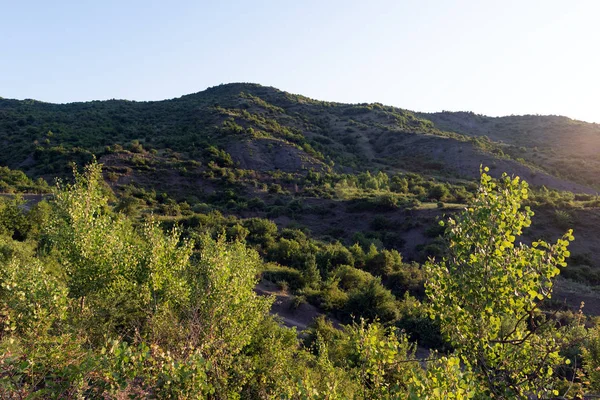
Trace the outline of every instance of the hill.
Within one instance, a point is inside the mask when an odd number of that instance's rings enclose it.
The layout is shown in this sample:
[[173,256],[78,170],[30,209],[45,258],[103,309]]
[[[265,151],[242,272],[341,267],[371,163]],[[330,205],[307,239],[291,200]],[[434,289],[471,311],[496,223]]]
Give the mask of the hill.
[[555,116],[486,117],[469,113],[419,113],[379,104],[342,104],[314,100],[258,84],[226,84],[171,100],[143,102],[117,100],[62,104],[0,99],[0,265],[0,354],[0,397],[23,398],[32,394],[58,397],[125,398],[274,398],[288,392],[288,398],[423,398],[430,393],[479,393],[509,398],[598,390],[600,297],[600,201],[596,157],[599,135],[598,126]]
[[[24,169],[34,176],[63,172],[67,160],[83,161],[104,154],[110,146],[142,146],[148,150],[181,152],[188,159],[206,161],[205,149],[210,145],[225,150],[241,168],[263,171],[280,170],[292,173],[311,169],[323,171],[334,165],[337,172],[353,172],[380,169],[439,174],[461,178],[472,178],[478,175],[479,164],[484,164],[500,171],[518,174],[532,183],[581,192],[590,192],[597,183],[574,172],[576,166],[591,159],[600,143],[598,126],[560,117],[511,117],[496,119],[465,113],[420,114],[380,104],[344,104],[319,101],[254,84],[227,84],[176,99],[156,102],[137,102],[117,100],[62,104],[51,104],[34,101],[0,100],[0,136],[6,150],[0,157],[0,162],[14,168]],[[562,156],[553,163],[529,153],[537,151],[556,152]],[[568,170],[560,174],[560,163],[568,163]]]
[[587,123],[560,116],[549,116],[533,115],[498,117],[489,117],[467,112],[443,112],[430,114],[420,114],[423,118],[427,118],[443,129],[456,132],[475,137],[485,137],[493,141],[506,144],[507,151],[514,157],[520,157],[542,168],[552,174],[577,182],[597,187],[600,168],[600,125],[595,123]]
[[[558,237],[567,226],[574,226],[578,240],[573,244],[571,278],[590,285],[600,285],[599,258],[594,249],[600,247],[595,221],[600,220],[597,192],[599,185],[600,126],[555,116],[516,116],[495,118],[467,113],[418,113],[380,104],[345,104],[320,101],[255,84],[233,82],[171,100],[144,102],[116,100],[61,104],[0,99],[0,122],[1,164],[26,173],[16,184],[15,171],[7,170],[3,179],[5,189],[26,192],[45,190],[43,183],[34,179],[70,176],[72,162],[81,166],[95,158],[104,164],[104,177],[113,189],[120,209],[135,216],[152,212],[163,216],[168,223],[198,224],[198,216],[216,212],[244,221],[253,218],[271,219],[281,229],[295,230],[323,243],[359,244],[366,252],[371,247],[401,251],[405,261],[423,262],[428,256],[439,256],[444,250],[436,220],[459,209],[474,193],[481,165],[490,167],[492,175],[518,175],[532,185],[535,193],[530,202],[539,215],[541,228],[525,234],[524,240],[534,236]],[[300,265],[291,256],[273,255],[273,249],[263,246],[262,256],[287,266]],[[283,239],[301,241],[289,232]]]

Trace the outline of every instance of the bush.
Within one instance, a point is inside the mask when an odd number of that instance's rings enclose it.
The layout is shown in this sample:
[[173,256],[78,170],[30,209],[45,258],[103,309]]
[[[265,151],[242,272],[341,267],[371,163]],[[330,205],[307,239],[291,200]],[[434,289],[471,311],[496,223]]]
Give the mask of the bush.
[[285,282],[287,286],[292,290],[298,290],[304,286],[304,280],[302,274],[297,270],[287,267],[271,263],[266,265],[264,270],[261,272],[262,278],[266,279],[274,283]]
[[301,306],[305,304],[307,304],[307,300],[305,296],[304,295],[300,295],[298,296],[293,296],[292,301],[290,305],[290,307],[294,310],[298,309]]
[[559,228],[563,229],[567,229],[572,226],[574,222],[573,217],[568,211],[562,210],[555,210],[553,216],[555,222]]
[[388,275],[402,266],[402,256],[398,251],[394,250],[382,250],[382,251],[374,255],[367,260],[365,268],[374,275],[379,276],[384,276]]
[[229,240],[240,241],[245,241],[245,240],[249,233],[249,230],[245,227],[241,225],[237,222],[235,225],[228,227],[226,231],[227,237]]
[[430,187],[430,188],[427,193],[427,197],[430,199],[436,200],[440,202],[448,200],[450,196],[450,192],[447,186],[443,184],[435,184]]
[[265,202],[261,199],[257,197],[254,197],[249,200],[248,201],[248,210],[255,211],[263,211],[265,208]]
[[268,188],[268,192],[272,194],[278,194],[283,193],[283,190],[281,185],[277,184],[270,184]]
[[335,270],[334,275],[339,280],[339,284],[342,289],[346,291],[358,289],[358,290],[366,288],[367,286],[374,278],[369,272],[359,270],[359,269],[347,265],[343,265]]
[[391,211],[397,209],[398,205],[398,199],[396,195],[390,194],[380,195],[375,199],[374,203],[377,209],[383,211]]
[[344,265],[354,265],[354,259],[352,253],[344,246],[340,242],[335,242],[337,243],[325,245],[316,255],[316,262],[323,274],[325,276],[339,266]]
[[348,294],[339,288],[337,280],[328,280],[320,290],[307,290],[306,295],[310,302],[328,312],[338,313],[345,308],[348,298]]
[[403,264],[400,269],[389,274],[385,280],[385,286],[390,289],[395,296],[399,298],[405,295],[407,292],[411,295],[419,299],[423,299],[425,294],[424,284],[425,278],[423,271],[417,263],[412,263],[410,264]]
[[277,234],[278,229],[276,224],[270,220],[259,218],[248,218],[250,219],[245,219],[242,223],[243,226],[248,229],[249,233],[247,239],[249,243],[256,244],[265,244],[268,242],[272,241]]
[[444,352],[448,352],[451,348],[449,344],[444,339],[441,333],[440,328],[438,323],[430,318],[427,312],[427,304],[424,304],[405,292],[402,299],[399,303],[399,318],[395,324],[395,326],[408,334],[410,338],[418,343],[422,346]]
[[369,321],[373,321],[377,319],[385,323],[395,321],[398,317],[398,311],[395,298],[389,290],[384,288],[379,278],[375,278],[368,283],[365,287],[353,290],[349,293],[347,302],[343,309],[344,313],[342,319],[348,322],[357,317],[362,317]]

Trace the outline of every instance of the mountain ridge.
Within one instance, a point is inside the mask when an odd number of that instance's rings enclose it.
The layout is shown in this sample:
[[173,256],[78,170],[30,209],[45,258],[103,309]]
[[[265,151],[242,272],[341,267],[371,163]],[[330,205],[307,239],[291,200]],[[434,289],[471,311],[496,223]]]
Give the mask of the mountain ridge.
[[[169,100],[143,102],[116,100],[62,104],[0,99],[0,164],[19,171],[0,170],[0,183],[6,191],[47,191],[37,178],[70,177],[73,163],[81,167],[95,159],[104,165],[104,178],[116,196],[119,210],[133,214],[148,211],[185,224],[197,224],[218,214],[244,219],[268,218],[282,229],[300,229],[325,242],[360,243],[367,252],[370,245],[401,251],[406,260],[422,261],[443,251],[437,219],[461,209],[474,194],[482,166],[489,166],[491,175],[498,176],[505,172],[528,181],[533,189],[530,204],[545,223],[543,229],[524,236],[558,237],[566,226],[574,226],[583,239],[573,243],[576,266],[571,269],[577,279],[600,283],[600,275],[588,266],[600,265],[600,257],[595,254],[600,242],[595,233],[599,214],[600,160],[593,154],[600,141],[595,125],[552,116],[488,117],[471,113],[418,113],[378,103],[349,104],[321,101],[256,84],[239,83],[222,85]],[[265,250],[265,256],[286,261],[285,255],[275,256]],[[581,141],[590,141],[581,152],[576,147]]]
[[124,98],[97,99],[91,100],[78,100],[61,103],[61,102],[46,101],[32,98],[16,98],[0,96],[0,100],[16,101],[21,102],[33,102],[54,105],[64,105],[88,103],[108,102],[113,101],[119,102],[119,101],[135,103],[157,103],[171,101],[195,96],[220,87],[261,88],[270,89],[296,96],[300,96],[315,102],[327,103],[343,105],[361,105],[378,104],[383,106],[396,108],[420,115],[424,117],[432,115],[443,114],[450,114],[471,115],[493,119],[528,117],[554,118],[566,119],[575,122],[594,125],[600,125],[600,123],[590,121],[586,121],[560,114],[515,114],[494,116],[467,110],[462,110],[452,111],[448,110],[425,112],[391,105],[378,102],[362,102],[350,103],[322,100],[286,91],[273,86],[250,82],[229,82],[207,87],[205,89],[169,98],[150,100],[136,100]]
[[[349,104],[321,101],[253,83],[232,83],[212,87],[202,91],[167,100],[141,102],[125,100],[92,101],[62,104],[0,99],[0,137],[8,146],[10,155],[0,156],[0,162],[14,168],[31,165],[25,160],[57,152],[70,153],[70,161],[80,161],[93,154],[100,155],[106,146],[117,144],[124,146],[134,140],[146,146],[184,151],[193,159],[200,159],[201,150],[214,142],[232,154],[240,164],[253,168],[262,165],[262,170],[284,169],[290,172],[325,165],[335,165],[341,171],[389,168],[393,170],[442,170],[463,178],[474,179],[481,164],[520,174],[537,185],[545,185],[559,189],[592,193],[599,184],[574,168],[567,168],[567,176],[561,175],[561,165],[538,161],[537,149],[517,141],[493,140],[480,128],[466,129],[465,118],[495,121],[494,117],[457,113],[424,114],[376,103]],[[247,155],[253,152],[262,153],[258,164],[254,166]],[[266,155],[266,146],[281,149],[278,154]],[[600,160],[593,160],[593,171],[600,170]],[[33,169],[33,176],[45,175],[46,171]],[[578,123],[579,130],[590,128],[586,123]],[[544,121],[555,117],[535,117]],[[566,177],[573,185],[560,180]],[[537,168],[544,178],[537,177]],[[54,169],[69,170],[63,166]]]

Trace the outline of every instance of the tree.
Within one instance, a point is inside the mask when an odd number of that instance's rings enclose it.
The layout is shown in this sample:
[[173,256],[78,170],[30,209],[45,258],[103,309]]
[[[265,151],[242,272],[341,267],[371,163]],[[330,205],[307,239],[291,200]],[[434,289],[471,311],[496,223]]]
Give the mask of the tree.
[[[36,257],[28,243],[20,243],[0,234],[0,311],[0,353],[7,354],[5,344],[18,356],[10,358],[11,377],[27,376],[7,385],[5,378],[0,375],[0,398],[5,388],[36,392],[40,384],[28,382],[45,382],[44,393],[52,397],[76,397],[74,393],[87,385],[96,385],[99,392],[119,399],[134,386],[160,398],[203,398],[210,391],[218,398],[231,398],[260,373],[267,377],[269,364],[253,367],[250,360],[257,356],[251,347],[264,342],[274,354],[297,352],[295,332],[282,331],[267,345],[268,337],[262,337],[272,320],[268,313],[273,299],[256,295],[253,291],[262,262],[257,253],[240,242],[228,243],[223,236],[215,240],[207,233],[198,237],[197,250],[193,257],[194,242],[182,238],[177,228],[165,233],[154,220],[147,221],[138,228],[125,214],[111,212],[102,184],[100,164],[91,163],[82,174],[75,171],[75,183],[57,186],[51,217],[44,229],[42,257]],[[83,377],[90,372],[101,381],[95,382]],[[4,332],[11,336],[11,341],[3,341]],[[57,359],[62,347],[66,355]],[[12,344],[13,339],[23,339],[28,338]]]
[[[108,206],[108,199],[103,189],[100,164],[92,163],[86,167],[83,174],[74,171],[75,180],[73,184],[59,185],[55,191],[54,214],[45,230],[44,240],[48,251],[52,252],[64,269],[70,297],[79,301],[80,320],[83,324],[102,325],[109,333],[114,330],[123,335],[131,335],[143,329],[150,312],[154,313],[160,308],[184,309],[189,296],[189,291],[183,279],[183,272],[188,265],[192,250],[192,243],[180,240],[180,232],[175,228],[168,235],[162,232],[155,221],[147,221],[139,231],[125,215],[112,213]],[[104,336],[107,332],[95,332]]]
[[[187,341],[190,348],[198,348],[203,356],[211,364],[210,379],[219,392],[223,393],[236,358],[245,346],[251,342],[259,326],[269,315],[272,298],[259,296],[253,290],[257,282],[257,276],[261,262],[257,252],[248,248],[241,242],[227,243],[223,236],[214,241],[207,233],[199,238],[200,251],[197,262],[191,264],[186,273],[187,282],[191,289],[191,303],[186,320],[189,327]],[[230,380],[229,385],[235,388],[236,384],[235,380]],[[242,371],[236,371],[243,376]],[[242,384],[238,377],[238,384]]]
[[549,395],[555,383],[554,369],[566,361],[560,353],[569,337],[568,327],[557,327],[551,318],[540,312],[540,303],[551,297],[554,278],[566,264],[565,259],[569,254],[567,247],[573,236],[570,230],[553,245],[541,241],[533,242],[531,247],[515,241],[530,224],[533,213],[528,207],[522,208],[522,202],[527,199],[529,192],[527,183],[504,174],[500,180],[493,180],[486,172],[482,172],[479,190],[473,203],[455,219],[449,219],[446,233],[448,252],[440,263],[427,262],[426,267],[427,273],[426,292],[431,302],[431,317],[439,321],[442,332],[450,342],[465,365],[471,368],[489,396],[504,398]]
[[348,336],[346,342],[348,347],[346,351],[348,362],[354,369],[357,380],[361,383],[362,398],[369,399],[394,399],[405,398],[410,375],[419,375],[420,370],[415,359],[416,345],[409,342],[408,337],[403,333],[398,333],[392,328],[385,328],[377,321],[367,325],[363,319],[344,328]]

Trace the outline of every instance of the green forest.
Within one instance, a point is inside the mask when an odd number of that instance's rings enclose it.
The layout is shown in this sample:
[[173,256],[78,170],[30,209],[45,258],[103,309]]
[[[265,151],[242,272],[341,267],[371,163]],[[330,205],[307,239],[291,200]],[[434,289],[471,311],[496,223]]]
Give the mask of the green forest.
[[600,145],[600,127],[562,117],[527,116],[494,118],[468,113],[420,114],[380,104],[344,104],[318,101],[254,84],[227,84],[176,99],[157,102],[111,101],[63,104],[0,99],[0,218],[0,398],[13,399],[513,399],[583,398],[600,394],[600,261],[597,228],[600,216],[596,159],[588,154],[576,155],[565,139],[587,141],[589,153]]

